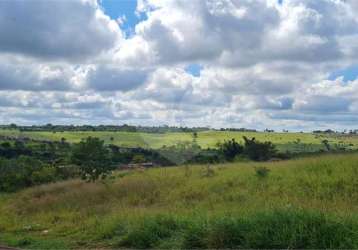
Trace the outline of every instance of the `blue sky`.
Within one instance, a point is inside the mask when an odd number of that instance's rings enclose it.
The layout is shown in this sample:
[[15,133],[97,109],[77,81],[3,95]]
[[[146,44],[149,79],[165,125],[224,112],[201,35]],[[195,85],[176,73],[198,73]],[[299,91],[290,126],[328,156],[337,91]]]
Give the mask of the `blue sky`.
[[343,81],[347,82],[350,81],[356,80],[358,76],[358,65],[354,65],[347,68],[341,69],[340,69],[331,73],[329,77],[329,80],[334,80],[338,78],[343,76]]
[[196,77],[200,77],[201,73],[201,71],[203,68],[201,65],[197,64],[193,63],[195,64],[190,64],[185,68],[186,72],[187,72]]
[[113,19],[117,19],[122,17],[125,16],[126,20],[123,24],[122,27],[126,32],[128,36],[129,35],[133,32],[134,26],[144,18],[142,17],[138,17],[135,12],[137,4],[137,0],[101,0],[101,4],[104,9],[104,12]]

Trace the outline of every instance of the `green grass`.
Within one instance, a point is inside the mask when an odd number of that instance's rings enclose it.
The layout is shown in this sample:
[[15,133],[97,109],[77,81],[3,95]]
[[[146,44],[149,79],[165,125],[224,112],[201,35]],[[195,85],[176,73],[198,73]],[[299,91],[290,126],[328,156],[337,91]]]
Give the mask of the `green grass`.
[[[271,141],[276,145],[280,151],[284,151],[288,150],[292,152],[314,152],[325,148],[322,144],[322,140],[327,139],[333,148],[337,145],[341,145],[349,149],[358,149],[358,136],[340,135],[317,135],[309,133],[275,133],[253,132],[212,131],[207,131],[203,132],[199,132],[197,142],[203,147],[215,147],[218,142],[234,138],[238,141],[243,142],[242,136],[254,137],[258,140],[263,141]],[[192,141],[192,133],[166,133],[162,134],[129,132],[55,132],[21,132],[17,130],[0,130],[0,135],[16,136],[23,136],[43,140],[49,140],[60,141],[62,137],[71,143],[80,141],[80,140],[89,136],[98,137],[108,143],[112,143],[119,146],[132,147],[140,147],[159,148],[165,145],[169,146],[181,141]]]
[[[206,166],[190,166],[189,170],[183,167],[150,169],[145,171],[117,172],[115,180],[105,183],[85,183],[79,180],[74,180],[31,188],[14,194],[0,195],[0,243],[23,248],[197,248],[325,248],[358,248],[358,154],[343,154],[337,155],[311,157],[287,161],[270,163],[242,163],[213,166],[213,175],[208,175]],[[257,175],[256,170],[264,167],[270,170],[265,177]]]

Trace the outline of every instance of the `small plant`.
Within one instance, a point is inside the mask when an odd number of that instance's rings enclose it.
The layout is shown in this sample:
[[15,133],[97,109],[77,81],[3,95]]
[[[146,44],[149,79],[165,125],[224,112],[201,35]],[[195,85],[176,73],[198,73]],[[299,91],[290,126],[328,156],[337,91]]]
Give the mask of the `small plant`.
[[260,178],[264,178],[267,177],[270,171],[271,170],[265,167],[257,167],[256,169],[255,167],[256,175],[256,176]]
[[203,177],[213,177],[215,174],[215,172],[211,165],[207,165],[204,171]]
[[186,164],[184,168],[185,170],[185,177],[190,177],[192,175],[192,171],[188,164]]

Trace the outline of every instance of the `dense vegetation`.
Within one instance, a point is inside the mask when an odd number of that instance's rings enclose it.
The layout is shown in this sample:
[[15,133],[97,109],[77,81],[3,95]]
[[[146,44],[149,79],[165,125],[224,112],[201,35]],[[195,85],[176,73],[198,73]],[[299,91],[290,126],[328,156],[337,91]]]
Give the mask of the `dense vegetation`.
[[[257,162],[221,164],[207,168],[207,166],[196,166],[165,168],[119,172],[105,182],[88,183],[78,180],[73,180],[35,187],[19,192],[0,196],[0,243],[23,248],[122,248],[296,248],[358,248],[358,169],[356,164],[358,155],[346,153],[341,155],[327,155],[277,162]],[[266,169],[266,174],[261,174],[262,169]]]
[[80,142],[72,145],[67,143],[63,140],[57,143],[51,142],[41,142],[26,144],[18,139],[2,142],[0,145],[0,191],[10,192],[23,188],[45,183],[81,176],[81,178],[90,181],[95,181],[99,179],[103,179],[112,173],[116,168],[120,168],[120,164],[153,162],[155,165],[166,166],[170,166],[184,164],[203,163],[217,163],[229,161],[233,161],[237,156],[257,161],[264,161],[280,155],[276,154],[276,150],[273,144],[269,142],[258,142],[253,138],[249,140],[245,137],[245,144],[241,145],[233,139],[219,144],[217,149],[202,149],[196,142],[194,137],[192,142],[180,143],[176,145],[155,150],[139,148],[135,149],[122,149],[114,145],[105,145],[103,141],[98,138],[92,137],[88,137]]
[[[112,171],[131,163],[142,163],[149,162],[156,166],[168,166],[194,164],[214,164],[226,162],[251,160],[258,161],[265,161],[276,158],[285,159],[292,157],[299,152],[277,150],[275,145],[269,141],[262,142],[248,135],[254,135],[264,138],[261,133],[247,132],[238,141],[234,138],[227,140],[218,140],[215,147],[203,148],[199,144],[206,132],[195,132],[190,134],[189,141],[179,141],[174,144],[154,149],[142,147],[124,147],[116,145],[112,136],[108,143],[98,137],[84,137],[77,143],[71,143],[63,136],[57,141],[51,141],[8,134],[0,136],[0,191],[11,192],[30,186],[80,177],[93,181],[110,175]],[[320,142],[322,147],[318,152],[324,151],[335,152],[347,151],[346,144],[334,144],[323,136]],[[301,143],[301,139],[297,138],[293,144],[297,146],[306,144]],[[238,134],[242,136],[243,132],[227,132],[233,135]],[[74,132],[82,136],[88,135],[88,133]],[[272,139],[277,135],[268,131]],[[308,135],[300,135],[303,140]],[[32,132],[36,134],[42,132]],[[102,132],[93,132],[97,134]]]

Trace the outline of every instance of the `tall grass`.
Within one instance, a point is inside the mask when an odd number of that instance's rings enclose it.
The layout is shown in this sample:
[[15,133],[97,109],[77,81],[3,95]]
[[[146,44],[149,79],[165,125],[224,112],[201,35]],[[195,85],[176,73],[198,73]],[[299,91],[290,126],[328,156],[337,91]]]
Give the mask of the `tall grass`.
[[358,222],[352,219],[342,221],[336,218],[319,213],[296,210],[276,210],[278,211],[260,212],[244,216],[227,216],[207,219],[200,217],[181,218],[171,217],[152,217],[143,219],[142,223],[138,224],[131,228],[116,233],[112,236],[120,236],[115,243],[118,247],[145,248],[180,248],[191,249],[196,248],[213,249],[242,248],[246,249],[259,248],[288,249],[317,248],[321,249],[334,248],[353,248],[357,247],[358,240],[357,236]]
[[[341,155],[312,157],[281,162],[267,163],[246,163],[219,165],[211,168],[212,174],[208,175],[206,166],[190,166],[190,176],[187,169],[183,167],[153,169],[144,171],[117,172],[115,180],[104,183],[85,183],[79,180],[74,180],[31,188],[12,195],[0,196],[0,242],[24,248],[108,247],[159,248],[343,248],[357,248],[358,194],[358,154],[345,154]],[[269,169],[264,176],[257,175],[257,169]]]

